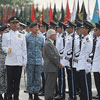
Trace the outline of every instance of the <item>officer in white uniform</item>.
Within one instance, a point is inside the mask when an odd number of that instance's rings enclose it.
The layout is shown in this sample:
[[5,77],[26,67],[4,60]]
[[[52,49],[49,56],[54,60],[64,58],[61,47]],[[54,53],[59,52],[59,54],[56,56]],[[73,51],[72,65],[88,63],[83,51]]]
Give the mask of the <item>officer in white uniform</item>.
[[76,92],[75,90],[76,94],[80,95],[80,80],[79,82],[80,79],[78,71],[76,69],[78,64],[78,60],[77,60],[79,56],[81,48],[81,46],[82,40],[81,42],[82,38],[81,29],[82,24],[79,20],[75,20],[76,28],[74,42],[74,56],[73,63],[74,75],[75,81],[74,79],[75,83],[74,81],[75,85],[75,88]]
[[92,61],[92,72],[94,72],[95,86],[96,84],[97,91],[99,98],[98,99],[100,100],[100,23],[97,23],[96,25],[96,29],[95,36],[96,34],[96,38],[95,42],[96,40],[94,53],[93,56],[94,54]]
[[[56,41],[56,47],[59,53],[60,57],[60,62],[63,66],[63,55],[65,44],[65,35],[63,35],[64,33],[64,29],[63,28],[64,24],[62,22],[58,22],[58,25],[56,27],[57,34]],[[58,71],[58,91],[59,89],[58,94],[56,97],[53,98],[59,100],[61,99],[65,99],[65,70],[66,69],[62,68]]]
[[21,22],[19,22],[19,32],[25,35],[27,34],[25,30],[26,24],[25,24]]
[[73,66],[72,56],[74,51],[73,50],[74,47],[72,46],[74,45],[73,40],[74,38],[73,37],[75,33],[74,34],[74,30],[75,24],[69,21],[68,25],[67,26],[66,31],[68,32],[68,36],[67,36],[64,50],[64,56],[66,60],[67,66],[66,65],[67,75],[68,82],[69,94],[69,99],[72,100],[76,100],[75,83],[74,82],[74,69],[72,68]]
[[9,32],[3,35],[2,42],[2,48],[5,53],[7,53],[6,60],[5,59],[5,64],[7,68],[7,100],[12,100],[12,95],[14,95],[14,100],[19,100],[19,91],[20,81],[22,69],[22,66],[26,66],[27,62],[27,58],[26,43],[25,36],[23,34],[19,33],[18,29],[17,31],[19,23],[19,17],[18,19],[15,15],[14,17],[12,17],[9,19],[10,27],[11,28]]
[[81,86],[80,84],[81,91],[80,98],[82,100],[92,100],[91,84],[91,77],[90,73],[89,73],[91,68],[88,64],[89,55],[91,54],[92,50],[93,43],[90,37],[89,33],[93,27],[92,24],[86,21],[84,23],[83,21],[83,26],[81,27],[83,27],[81,31],[81,32],[84,36],[83,40],[82,41],[82,45],[80,54],[78,59],[78,63],[77,70],[79,71],[79,75],[81,80],[80,79],[81,84],[80,82]]

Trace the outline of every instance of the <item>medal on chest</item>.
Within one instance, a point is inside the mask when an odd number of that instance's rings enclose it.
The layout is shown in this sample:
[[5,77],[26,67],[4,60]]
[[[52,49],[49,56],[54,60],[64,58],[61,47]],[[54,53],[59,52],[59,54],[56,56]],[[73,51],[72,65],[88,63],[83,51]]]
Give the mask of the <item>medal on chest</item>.
[[21,34],[18,34],[18,37],[21,41],[22,37]]

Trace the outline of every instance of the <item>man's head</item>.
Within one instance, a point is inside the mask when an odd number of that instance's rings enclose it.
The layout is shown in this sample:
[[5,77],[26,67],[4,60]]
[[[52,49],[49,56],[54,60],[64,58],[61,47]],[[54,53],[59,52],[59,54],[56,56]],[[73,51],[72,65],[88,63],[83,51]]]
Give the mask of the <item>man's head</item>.
[[19,25],[19,30],[23,31],[25,29],[26,25],[26,24],[20,22]]
[[30,25],[30,29],[33,34],[37,34],[38,30],[39,30],[37,22],[32,22]]
[[19,18],[15,16],[14,16],[9,19],[10,27],[12,30],[16,31],[18,29],[19,23]]
[[88,35],[92,28],[93,29],[94,28],[92,24],[90,22],[86,21],[84,21],[82,26],[81,27],[81,33],[84,35]]
[[100,24],[98,23],[96,23],[95,35],[98,36],[100,36]]
[[53,29],[49,29],[47,32],[47,39],[56,40],[56,31]]

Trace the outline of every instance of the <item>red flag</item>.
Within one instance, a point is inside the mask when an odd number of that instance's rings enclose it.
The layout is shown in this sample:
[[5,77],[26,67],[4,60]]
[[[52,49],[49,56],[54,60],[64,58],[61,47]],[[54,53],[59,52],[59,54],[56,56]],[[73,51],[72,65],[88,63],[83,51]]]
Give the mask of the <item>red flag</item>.
[[32,9],[31,20],[34,21],[35,21],[35,14],[34,3],[33,4]]
[[53,12],[51,6],[51,2],[50,4],[50,8],[48,13],[49,17],[48,22],[49,24],[53,19]]
[[14,8],[13,8],[12,12],[12,16],[16,16],[16,12]]
[[45,19],[44,8],[43,6],[42,11],[42,21],[46,20]]
[[66,10],[66,14],[64,19],[64,23],[68,22],[66,21],[70,19],[70,14],[71,16],[70,12],[68,0],[67,1]]
[[42,24],[42,21],[46,20],[45,19],[44,8],[43,6],[42,8],[42,15],[40,19],[40,24]]
[[9,17],[10,13],[10,9],[8,7],[5,19],[5,24],[8,24]]

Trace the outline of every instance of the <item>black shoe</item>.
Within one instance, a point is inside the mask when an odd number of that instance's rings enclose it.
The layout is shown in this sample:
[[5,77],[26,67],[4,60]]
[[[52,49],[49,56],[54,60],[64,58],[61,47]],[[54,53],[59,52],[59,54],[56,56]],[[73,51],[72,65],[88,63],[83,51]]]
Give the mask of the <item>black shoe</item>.
[[33,100],[33,98],[32,94],[29,93],[29,99],[27,100]]
[[34,97],[34,100],[43,100],[38,97]]
[[35,93],[34,96],[34,100],[43,100],[38,97],[38,93]]
[[55,97],[53,97],[53,99],[58,100],[65,99],[65,97],[63,96],[58,95]]
[[0,100],[3,100],[2,94],[0,94]]

